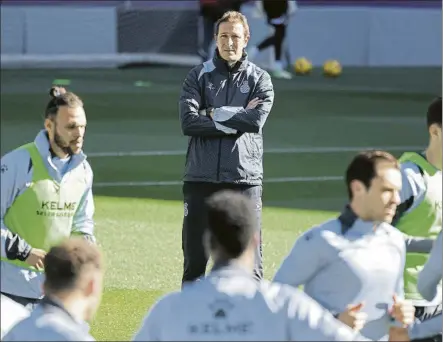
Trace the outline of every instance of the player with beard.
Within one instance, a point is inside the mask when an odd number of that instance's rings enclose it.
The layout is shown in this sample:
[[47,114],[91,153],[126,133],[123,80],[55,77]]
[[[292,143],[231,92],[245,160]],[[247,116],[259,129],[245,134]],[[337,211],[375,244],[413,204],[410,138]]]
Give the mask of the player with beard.
[[44,130],[40,131],[34,141],[12,151],[1,157],[1,293],[32,311],[42,297],[42,288],[44,277],[43,261],[50,248],[72,235],[81,235],[92,242],[96,242],[93,234],[94,224],[93,220],[94,208],[92,191],[93,173],[82,151],[86,125],[86,117],[82,100],[72,92],[67,92],[64,88],[54,87],[50,90],[51,98],[45,110]]

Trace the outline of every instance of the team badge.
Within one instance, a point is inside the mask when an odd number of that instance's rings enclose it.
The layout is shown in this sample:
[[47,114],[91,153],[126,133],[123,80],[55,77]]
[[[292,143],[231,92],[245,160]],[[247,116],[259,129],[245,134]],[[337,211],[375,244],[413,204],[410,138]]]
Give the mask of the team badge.
[[245,80],[240,87],[240,92],[244,94],[249,93],[250,89],[248,82]]

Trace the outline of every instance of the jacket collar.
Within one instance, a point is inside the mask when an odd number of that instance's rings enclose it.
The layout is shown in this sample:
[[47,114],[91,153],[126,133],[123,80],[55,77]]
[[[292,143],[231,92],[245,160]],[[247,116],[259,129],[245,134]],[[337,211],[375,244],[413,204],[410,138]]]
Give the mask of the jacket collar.
[[73,316],[64,306],[62,302],[57,299],[51,296],[46,296],[42,298],[41,302],[41,306],[44,308],[49,309],[53,309],[58,310],[62,312],[81,328],[85,333],[88,333],[90,329],[89,325],[84,321],[80,321]]
[[213,62],[215,66],[219,71],[223,73],[227,73],[229,72],[234,73],[246,69],[248,62],[248,56],[246,51],[244,50],[241,58],[233,67],[229,67],[228,63],[221,57],[219,53],[218,48],[216,48],[214,53]]
[[342,234],[346,234],[356,223],[360,224],[358,230],[366,232],[369,231],[374,231],[375,227],[379,226],[380,222],[370,221],[364,221],[358,217],[356,213],[352,209],[348,203],[343,210],[338,219],[341,224],[341,230]]

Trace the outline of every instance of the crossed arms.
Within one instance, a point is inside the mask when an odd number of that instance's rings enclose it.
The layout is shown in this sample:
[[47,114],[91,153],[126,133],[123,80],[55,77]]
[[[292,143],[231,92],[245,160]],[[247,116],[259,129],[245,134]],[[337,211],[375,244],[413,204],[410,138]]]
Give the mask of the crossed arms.
[[252,94],[251,99],[259,98],[254,107],[248,105],[247,108],[234,106],[223,106],[219,108],[214,108],[209,115],[204,115],[200,114],[202,110],[209,111],[209,108],[202,108],[202,92],[196,74],[196,70],[192,70],[187,76],[184,82],[182,91],[179,102],[179,107],[181,126],[183,134],[187,136],[195,136],[218,137],[231,134],[244,133],[257,133],[261,131],[270,112],[274,101],[274,95],[273,86],[269,74],[265,72],[261,75],[256,87]]

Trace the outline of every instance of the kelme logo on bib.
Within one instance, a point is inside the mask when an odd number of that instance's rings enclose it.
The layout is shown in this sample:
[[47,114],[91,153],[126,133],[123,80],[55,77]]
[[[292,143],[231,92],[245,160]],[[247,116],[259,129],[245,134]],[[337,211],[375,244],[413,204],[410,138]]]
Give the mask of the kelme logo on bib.
[[249,93],[250,89],[249,85],[247,81],[244,81],[240,87],[240,92],[244,94]]

